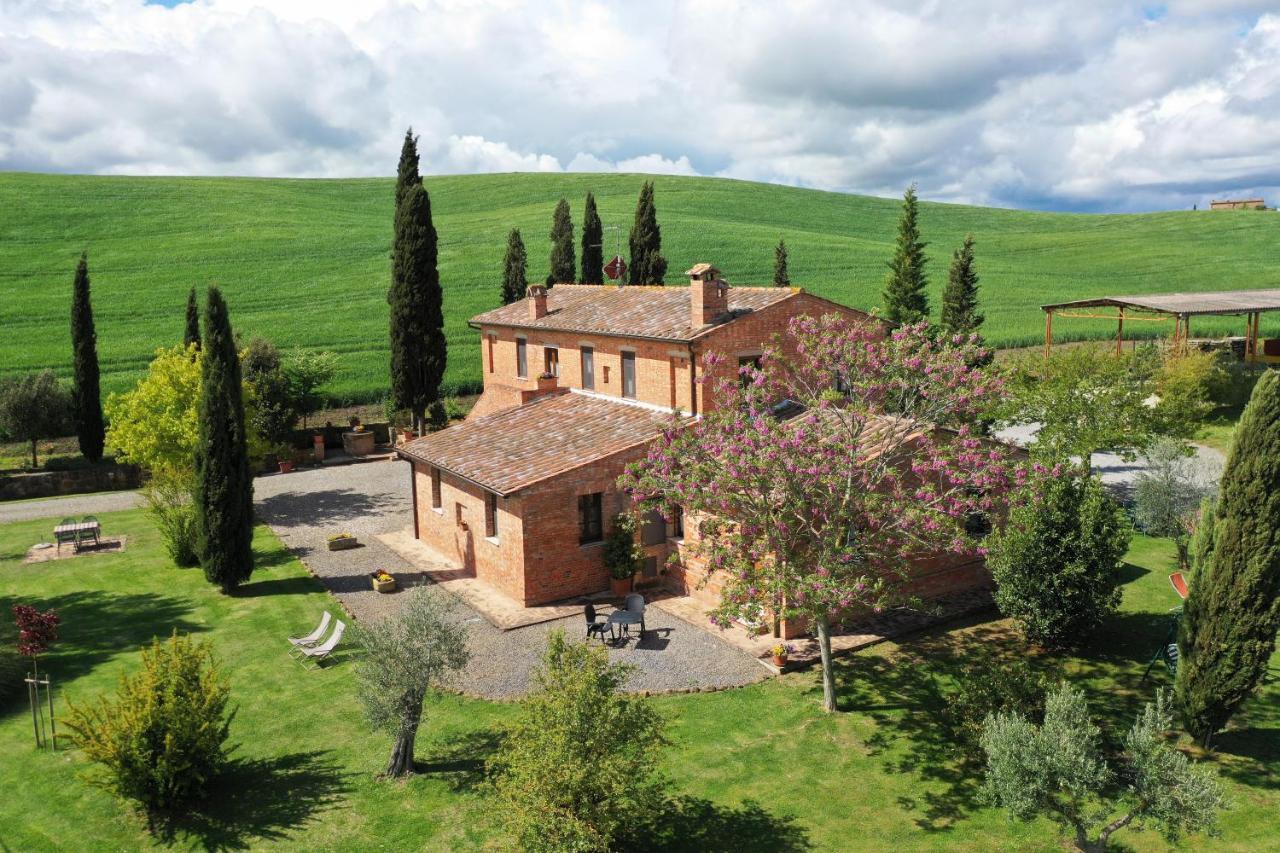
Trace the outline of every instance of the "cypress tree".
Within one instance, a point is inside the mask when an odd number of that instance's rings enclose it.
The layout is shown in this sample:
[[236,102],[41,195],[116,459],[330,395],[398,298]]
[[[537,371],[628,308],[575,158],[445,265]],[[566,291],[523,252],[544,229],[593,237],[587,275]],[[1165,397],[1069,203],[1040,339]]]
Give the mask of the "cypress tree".
[[1204,561],[1193,577],[1180,626],[1176,696],[1187,730],[1207,743],[1254,692],[1267,671],[1280,627],[1280,375],[1269,370],[1258,382],[1239,423],[1223,476],[1212,521],[1212,548],[1200,548]]
[[86,253],[82,253],[75,273],[71,314],[71,334],[73,351],[74,375],[72,390],[73,413],[81,454],[90,461],[97,462],[102,458],[105,441],[105,430],[100,395],[100,375],[96,344],[96,334],[92,311]]
[[941,310],[940,326],[947,335],[966,335],[977,332],[985,317],[978,311],[978,277],[974,269],[973,235],[967,235],[961,247],[954,252],[949,272],[948,282],[944,291]]
[[437,234],[433,225],[429,194],[419,182],[408,189],[396,212],[391,286],[389,292],[392,393],[397,407],[407,409],[413,414],[415,424],[420,430],[427,407],[438,399],[447,359],[446,343],[443,328],[442,293],[437,265]]
[[184,347],[195,346],[198,350],[201,346],[198,303],[195,286],[192,286],[189,292],[186,309],[186,324],[183,341]]
[[519,229],[514,227],[509,235],[504,263],[502,293],[501,291],[502,304],[510,304],[524,298],[528,286],[527,275],[527,253]]
[[597,211],[596,202],[592,193],[588,192],[585,200],[582,236],[582,261],[580,282],[586,284],[602,284],[604,280],[603,225]]
[[398,165],[394,204],[397,211],[400,206],[406,193],[411,187],[422,183],[419,171],[419,157],[416,146],[417,138],[413,134],[411,127],[406,132]]
[[629,245],[631,260],[628,278],[629,284],[654,285],[663,285],[668,262],[661,254],[661,239],[660,228],[657,222],[653,182],[644,182],[636,208],[634,225],[630,232]]
[[918,226],[918,209],[915,186],[911,185],[905,191],[894,254],[888,265],[890,270],[884,293],[886,319],[894,323],[909,324],[927,320],[929,311],[924,249],[927,244],[921,241]]
[[226,304],[217,286],[209,287],[205,313],[198,442],[195,454],[196,487],[194,497],[196,550],[206,578],[226,593],[231,593],[252,574],[253,488],[248,455],[239,357]]
[[562,198],[558,203],[553,214],[553,224],[549,235],[551,240],[550,271],[546,281],[548,286],[560,283],[573,283],[576,279],[576,263],[570,207],[566,199]]
[[789,276],[788,261],[788,252],[784,240],[780,239],[775,249],[775,259],[773,279],[773,285],[777,287],[789,287],[791,283]]

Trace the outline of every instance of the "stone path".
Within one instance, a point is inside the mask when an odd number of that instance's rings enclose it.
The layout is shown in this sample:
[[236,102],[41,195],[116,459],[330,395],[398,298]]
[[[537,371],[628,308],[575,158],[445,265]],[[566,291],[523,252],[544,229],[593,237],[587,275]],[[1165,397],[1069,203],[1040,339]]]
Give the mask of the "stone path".
[[[378,568],[394,573],[406,588],[426,580],[422,571],[386,545],[379,535],[398,532],[411,525],[409,466],[400,460],[369,463],[261,477],[254,482],[258,514],[358,620],[373,621],[397,610],[406,591],[383,595],[372,591],[367,574]],[[664,610],[652,606],[646,610],[646,638],[609,651],[610,658],[637,667],[628,685],[629,690],[654,692],[730,687],[754,682],[770,675],[754,658]],[[581,614],[509,630],[496,628],[459,599],[449,596],[455,606],[454,617],[469,626],[472,661],[453,685],[467,693],[497,699],[518,697],[529,689],[529,674],[544,647],[547,632],[560,627],[573,639],[585,636],[585,623]],[[337,552],[327,551],[327,536],[344,531],[358,536],[363,547]],[[432,584],[432,594],[450,595]]]
[[141,495],[135,490],[77,495],[55,498],[0,502],[0,524],[48,517],[57,518],[95,514],[132,509],[143,505]]

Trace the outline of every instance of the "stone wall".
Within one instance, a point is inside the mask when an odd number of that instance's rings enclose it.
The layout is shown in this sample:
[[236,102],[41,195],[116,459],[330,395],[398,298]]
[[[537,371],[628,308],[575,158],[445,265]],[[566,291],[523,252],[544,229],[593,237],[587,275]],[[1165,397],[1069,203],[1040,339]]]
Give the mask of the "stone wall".
[[110,463],[63,471],[41,471],[0,476],[0,501],[48,497],[138,488],[142,482],[141,471],[135,466]]

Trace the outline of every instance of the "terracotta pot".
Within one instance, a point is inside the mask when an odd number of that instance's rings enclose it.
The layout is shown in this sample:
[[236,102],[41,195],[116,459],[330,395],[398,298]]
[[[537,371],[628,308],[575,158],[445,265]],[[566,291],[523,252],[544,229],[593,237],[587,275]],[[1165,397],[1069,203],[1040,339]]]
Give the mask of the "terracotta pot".
[[787,664],[788,658],[786,655],[773,655],[773,661],[774,665],[779,668],[783,668]]
[[294,469],[294,463],[289,460],[282,460],[278,462],[278,468],[280,473],[284,474],[292,472]]
[[612,593],[616,596],[622,596],[632,591],[634,577],[628,577],[623,579],[611,578],[611,585]]

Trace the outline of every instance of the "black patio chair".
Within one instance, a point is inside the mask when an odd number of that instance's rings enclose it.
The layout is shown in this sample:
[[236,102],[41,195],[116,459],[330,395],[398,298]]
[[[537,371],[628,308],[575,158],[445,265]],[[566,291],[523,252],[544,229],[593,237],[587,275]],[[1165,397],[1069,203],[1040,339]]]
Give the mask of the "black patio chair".
[[631,593],[626,596],[624,609],[639,616],[640,622],[640,638],[643,639],[646,628],[644,618],[646,603],[643,595],[639,593]]
[[584,609],[584,615],[587,627],[587,639],[590,640],[592,636],[598,636],[603,643],[608,626],[607,621],[600,621],[594,607],[591,603],[587,603]]

